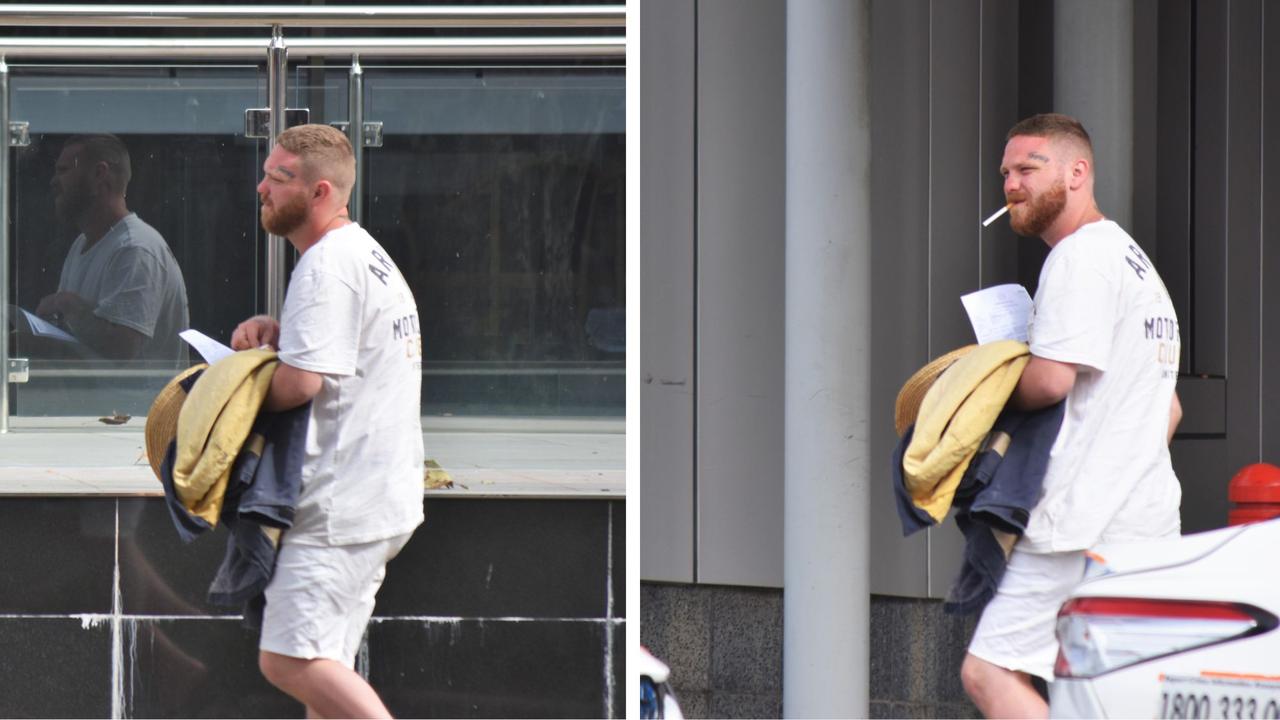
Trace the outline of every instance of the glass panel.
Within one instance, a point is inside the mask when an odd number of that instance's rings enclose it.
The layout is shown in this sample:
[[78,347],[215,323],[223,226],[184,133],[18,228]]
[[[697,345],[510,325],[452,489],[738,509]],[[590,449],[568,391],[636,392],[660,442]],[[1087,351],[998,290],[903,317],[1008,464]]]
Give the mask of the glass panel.
[[625,82],[622,68],[397,68],[365,66],[365,121],[383,123],[384,146],[365,150],[365,226],[392,254],[414,290],[421,314],[424,346],[424,416],[621,417],[625,411]]
[[[13,337],[11,356],[31,358],[30,382],[14,385],[13,414],[29,416],[144,416],[157,390],[188,360],[187,350],[174,334],[190,325],[226,343],[237,322],[253,314],[258,304],[260,242],[255,187],[265,141],[244,138],[244,110],[266,105],[265,81],[257,67],[133,66],[30,66],[12,66],[12,119],[30,122],[31,145],[14,150],[12,215],[13,273],[11,298],[20,308],[47,319],[78,337],[76,342],[46,338],[20,327]],[[131,171],[125,180],[120,147],[128,156]],[[120,144],[108,138],[74,137],[111,133]]]

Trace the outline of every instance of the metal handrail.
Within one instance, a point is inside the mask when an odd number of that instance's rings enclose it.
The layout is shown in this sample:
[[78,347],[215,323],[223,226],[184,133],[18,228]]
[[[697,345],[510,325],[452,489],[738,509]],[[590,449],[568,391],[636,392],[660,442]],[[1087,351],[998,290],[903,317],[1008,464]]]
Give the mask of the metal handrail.
[[21,3],[0,6],[0,24],[35,26],[101,26],[162,27],[196,26],[213,27],[245,26],[336,27],[625,27],[626,10],[624,5],[542,6],[472,6],[450,5],[428,6],[294,6],[109,5]]
[[[625,37],[531,38],[290,38],[288,46],[292,58],[358,54],[364,57],[430,58],[451,59],[490,57],[508,59],[535,58],[575,58],[620,59],[625,57]],[[0,38],[0,54],[12,59],[98,59],[107,58],[129,60],[158,58],[189,59],[262,59],[271,38]]]
[[363,192],[364,186],[363,177],[365,165],[364,154],[364,105],[363,101],[364,83],[364,73],[358,54],[352,54],[348,75],[348,131],[354,157],[356,170],[348,204],[351,220],[358,224],[364,224],[363,201]]
[[[288,48],[284,41],[282,27],[274,26],[267,55],[268,97],[270,112],[267,152],[271,153],[276,146],[276,137],[288,128],[286,113],[287,104]],[[278,319],[282,317],[283,304],[285,296],[286,238],[269,231],[266,236],[264,304],[268,315]]]
[[9,184],[10,150],[9,146],[10,96],[9,90],[10,72],[4,57],[0,54],[0,292],[0,326],[0,434],[9,432],[9,360],[10,356],[8,306],[9,266]]

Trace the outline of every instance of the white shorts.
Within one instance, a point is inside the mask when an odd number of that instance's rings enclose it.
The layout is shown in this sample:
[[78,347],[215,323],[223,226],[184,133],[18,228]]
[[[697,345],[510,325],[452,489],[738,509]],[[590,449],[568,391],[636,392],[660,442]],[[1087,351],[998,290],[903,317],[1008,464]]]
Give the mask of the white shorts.
[[303,659],[325,658],[353,666],[365,629],[373,611],[375,596],[385,577],[385,566],[404,547],[412,532],[388,539],[355,545],[323,546],[289,543],[286,534],[277,558],[272,578],[265,591],[266,603],[259,645],[260,650]]
[[1042,554],[1027,553],[1014,549],[997,592],[984,610],[968,649],[968,653],[997,666],[1038,676],[1049,682],[1054,680],[1053,669],[1058,649],[1055,633],[1057,613],[1071,591],[1083,578],[1085,561],[1082,551]]

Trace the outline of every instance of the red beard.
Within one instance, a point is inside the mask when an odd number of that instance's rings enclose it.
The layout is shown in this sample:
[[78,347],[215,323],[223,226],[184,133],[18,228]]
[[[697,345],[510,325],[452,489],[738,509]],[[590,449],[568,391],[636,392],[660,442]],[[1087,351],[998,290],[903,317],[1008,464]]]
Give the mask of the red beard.
[[308,209],[306,201],[302,195],[297,194],[283,204],[272,207],[263,204],[260,215],[263,227],[270,233],[280,236],[286,236],[301,227],[307,219]]
[[1065,184],[1060,178],[1049,189],[1025,202],[1014,206],[1011,210],[1010,225],[1015,232],[1025,237],[1039,237],[1055,222],[1065,208],[1067,196]]

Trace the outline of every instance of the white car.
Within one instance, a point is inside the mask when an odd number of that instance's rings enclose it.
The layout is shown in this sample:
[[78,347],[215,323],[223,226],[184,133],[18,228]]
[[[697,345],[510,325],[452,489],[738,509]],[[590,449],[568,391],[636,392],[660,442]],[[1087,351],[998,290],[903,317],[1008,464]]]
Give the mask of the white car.
[[667,665],[653,656],[646,647],[640,646],[638,656],[640,682],[641,718],[654,718],[666,720],[683,720],[682,712],[668,681],[670,677],[670,671]]
[[1085,578],[1059,612],[1057,631],[1060,647],[1050,692],[1050,713],[1052,717],[1280,718],[1280,630],[1276,630],[1280,613],[1280,523],[1279,519],[1151,542],[1102,546],[1091,553]]

